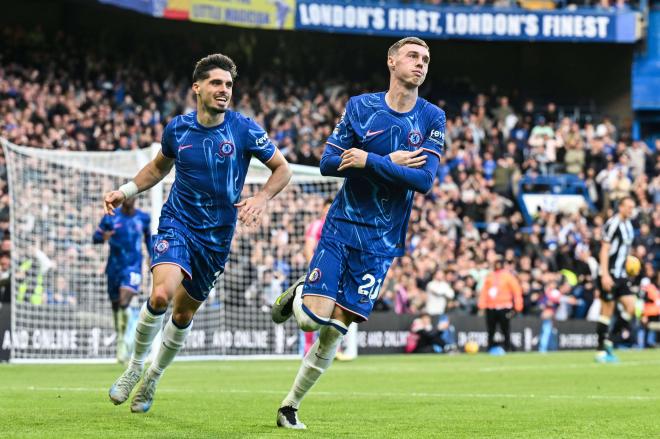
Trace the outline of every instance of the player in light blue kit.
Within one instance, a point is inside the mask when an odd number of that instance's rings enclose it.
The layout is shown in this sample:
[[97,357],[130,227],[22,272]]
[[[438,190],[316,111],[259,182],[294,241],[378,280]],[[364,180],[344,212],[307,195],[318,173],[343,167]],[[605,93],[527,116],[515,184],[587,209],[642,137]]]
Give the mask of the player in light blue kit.
[[320,166],[322,175],[342,176],[346,178],[327,215],[320,241],[310,264],[308,273],[277,299],[272,310],[273,321],[280,323],[294,315],[301,329],[305,331],[320,330],[318,339],[305,357],[290,391],[282,402],[277,415],[277,426],[296,429],[307,428],[299,421],[297,413],[301,400],[331,363],[342,337],[350,323],[367,320],[394,257],[403,255],[407,228],[415,192],[426,193],[431,189],[444,146],[445,115],[443,111],[418,96],[418,88],[425,80],[430,59],[429,49],[425,42],[410,36],[395,43],[388,51],[387,64],[390,71],[390,86],[387,92],[360,95],[350,99],[341,120],[327,142]]
[[[162,138],[162,148],[157,157],[143,168],[132,181],[105,195],[105,211],[112,216],[113,208],[140,192],[147,190],[160,181],[176,166],[175,182],[161,212],[158,233],[153,239],[153,287],[150,297],[142,307],[136,329],[135,348],[127,369],[110,388],[109,397],[116,404],[124,403],[142,376],[144,361],[153,340],[160,328],[169,303],[173,299],[173,310],[162,331],[162,342],[132,401],[131,412],[146,412],[151,407],[157,382],[182,347],[191,329],[193,316],[211,291],[227,260],[237,219],[249,226],[258,224],[270,200],[284,188],[292,175],[284,157],[268,138],[264,130],[250,119],[228,109],[237,72],[232,59],[220,54],[212,54],[200,60],[194,70],[192,87],[197,99],[197,111],[176,117],[166,126]],[[240,196],[252,156],[264,163],[271,171],[271,176],[256,195],[240,202]]]
[[108,293],[111,303],[113,314],[113,319],[117,341],[117,359],[121,362],[126,362],[128,353],[124,340],[129,315],[128,307],[133,296],[139,293],[142,279],[142,239],[146,243],[147,249],[151,249],[150,217],[147,213],[135,208],[135,199],[128,199],[123,202],[121,207],[114,210],[114,215],[105,214],[93,236],[93,242],[98,245],[107,241],[110,247],[110,252],[105,271],[107,278]]

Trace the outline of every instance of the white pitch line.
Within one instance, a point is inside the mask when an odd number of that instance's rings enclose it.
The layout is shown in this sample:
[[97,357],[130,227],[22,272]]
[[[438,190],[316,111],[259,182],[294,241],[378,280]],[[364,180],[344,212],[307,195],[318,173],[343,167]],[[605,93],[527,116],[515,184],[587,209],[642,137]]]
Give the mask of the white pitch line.
[[593,362],[575,363],[564,363],[540,365],[518,365],[496,366],[479,368],[478,372],[520,371],[518,370],[536,370],[559,369],[604,368],[614,367],[616,368],[655,365],[660,365],[660,361],[623,361],[619,363],[601,364]]
[[[636,361],[621,361],[620,363],[608,364],[599,364],[587,359],[587,361],[576,363],[507,365],[499,366],[487,366],[474,369],[474,372],[495,372],[535,370],[562,369],[572,369],[617,368],[621,368],[654,365],[660,365],[660,360]],[[420,372],[420,366],[379,365],[357,364],[349,364],[344,363],[333,366],[333,373],[356,372]],[[239,365],[226,363],[218,365],[213,365],[206,363],[193,365],[196,370],[228,371],[235,370],[242,370]],[[439,363],[434,363],[433,367],[439,369],[453,369],[461,367],[467,363],[441,362]],[[299,366],[299,362],[295,364],[288,364],[277,368],[281,371],[297,370]]]
[[[434,398],[468,398],[491,399],[514,399],[518,398],[537,399],[567,399],[618,400],[641,401],[651,401],[660,400],[660,396],[646,395],[558,395],[502,393],[450,393],[428,392],[343,392],[313,391],[314,395],[324,396],[343,397],[349,396],[378,398],[387,397]],[[199,390],[162,388],[158,392],[171,393],[210,393],[221,394],[225,393],[232,394],[263,394],[267,395],[274,394],[280,395],[285,394],[288,390],[255,390],[233,389]],[[73,392],[107,392],[107,388],[81,387],[44,387],[30,386],[26,388],[20,387],[5,388],[5,390],[18,391],[22,390],[45,392],[50,391]]]

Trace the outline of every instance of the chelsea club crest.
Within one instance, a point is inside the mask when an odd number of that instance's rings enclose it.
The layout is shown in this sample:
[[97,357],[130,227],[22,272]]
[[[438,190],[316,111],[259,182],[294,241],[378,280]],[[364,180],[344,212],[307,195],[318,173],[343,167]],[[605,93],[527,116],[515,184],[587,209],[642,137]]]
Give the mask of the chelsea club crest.
[[408,144],[413,147],[419,147],[422,143],[422,136],[420,132],[416,130],[412,130],[408,135]]
[[156,244],[154,248],[156,253],[161,254],[165,253],[169,248],[169,242],[166,240],[161,240]]
[[220,155],[224,156],[228,156],[232,155],[235,149],[234,144],[229,141],[225,141],[219,144],[219,151]]

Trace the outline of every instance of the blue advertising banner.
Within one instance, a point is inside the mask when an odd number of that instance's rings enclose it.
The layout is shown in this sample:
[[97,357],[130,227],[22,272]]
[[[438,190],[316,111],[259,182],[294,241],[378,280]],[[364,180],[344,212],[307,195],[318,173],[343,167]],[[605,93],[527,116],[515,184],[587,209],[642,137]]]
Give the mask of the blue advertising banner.
[[475,8],[390,5],[379,5],[371,3],[297,0],[296,29],[301,30],[393,36],[415,36],[432,39],[462,39],[516,41],[586,42],[632,43],[642,37],[637,12],[628,11],[619,13],[590,10],[564,11],[530,11],[519,9],[507,9]]
[[116,6],[149,15],[156,15],[154,12],[157,4],[163,2],[163,0],[99,0],[99,2]]

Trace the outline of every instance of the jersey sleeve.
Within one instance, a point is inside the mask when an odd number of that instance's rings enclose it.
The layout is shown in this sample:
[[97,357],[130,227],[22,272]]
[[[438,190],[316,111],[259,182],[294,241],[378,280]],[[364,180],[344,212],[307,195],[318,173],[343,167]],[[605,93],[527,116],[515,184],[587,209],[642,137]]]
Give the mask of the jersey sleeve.
[[439,158],[444,154],[445,144],[445,133],[446,117],[444,111],[434,106],[434,109],[431,122],[424,141],[421,147],[424,150],[435,155]]
[[94,243],[104,243],[103,237],[103,233],[109,231],[113,231],[113,226],[111,218],[107,215],[108,214],[104,215],[94,233],[92,238]]
[[327,139],[324,151],[320,163],[321,174],[325,176],[350,177],[363,176],[363,170],[354,168],[348,169],[341,171],[337,170],[342,160],[341,155],[344,151],[349,149],[356,145],[356,136],[353,125],[355,111],[353,97],[348,102],[345,111],[330,137]]
[[339,122],[336,126],[333,132],[327,140],[326,145],[328,147],[333,147],[340,153],[353,147],[356,143],[356,135],[353,127],[355,111],[354,99],[352,97],[348,102],[344,112]]
[[176,146],[174,140],[174,126],[176,118],[170,121],[166,126],[163,132],[161,143],[161,147],[163,155],[167,157],[172,159],[176,158]]
[[268,136],[264,129],[251,119],[247,118],[247,148],[250,153],[263,163],[268,162],[274,155],[277,149]]
[[374,153],[368,153],[366,168],[373,172],[382,180],[394,185],[402,186],[421,193],[427,193],[432,188],[439,162],[439,158],[435,154],[429,154],[426,163],[420,168],[410,168],[393,163],[389,155],[384,157]]

